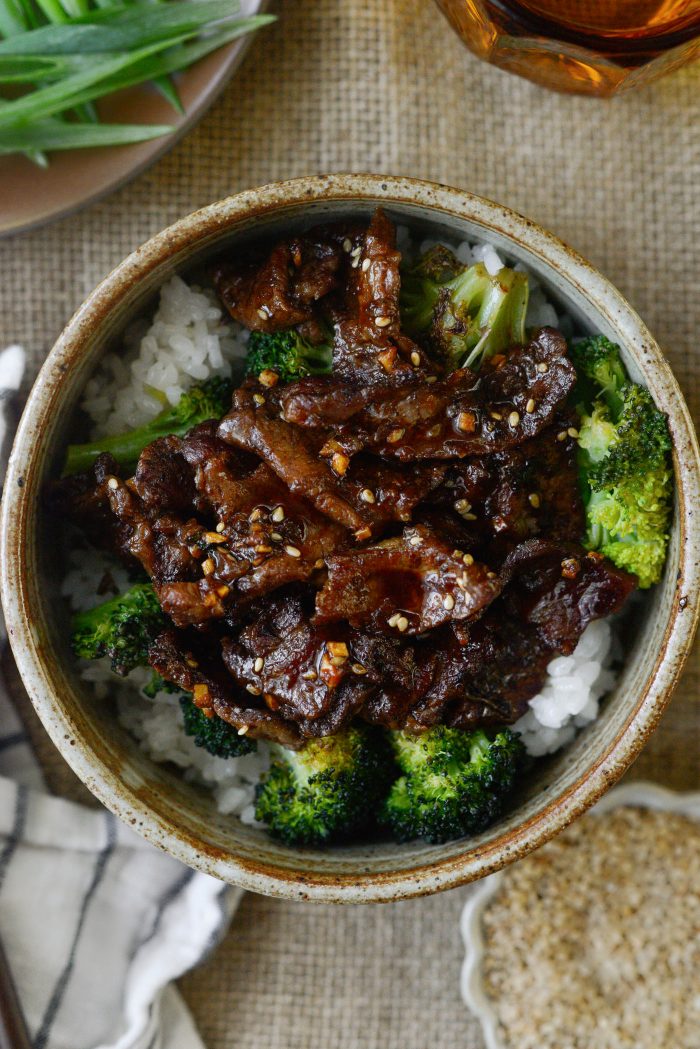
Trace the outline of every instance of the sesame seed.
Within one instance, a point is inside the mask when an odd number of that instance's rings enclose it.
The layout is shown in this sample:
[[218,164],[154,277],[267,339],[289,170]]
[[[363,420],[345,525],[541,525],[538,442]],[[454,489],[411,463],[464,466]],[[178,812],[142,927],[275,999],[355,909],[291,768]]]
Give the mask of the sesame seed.
[[186,658],[186,664],[192,668],[197,668],[199,664],[197,660],[196,660],[190,656]]
[[366,526],[354,532],[355,539],[359,541],[363,541],[370,538],[372,534],[371,528]]
[[573,427],[568,427],[567,432],[568,436],[575,439],[578,438],[579,434],[578,430]]
[[492,411],[489,413],[491,418],[497,421],[503,420],[502,419],[502,414],[496,411]]
[[396,624],[397,627],[400,632],[404,632],[408,627],[409,623],[407,618],[403,616],[400,616]]
[[531,506],[536,509],[540,507],[541,503],[539,494],[536,493],[532,493],[528,495],[528,500]]
[[259,318],[263,320],[267,320],[268,319],[268,315],[265,309],[261,308],[260,307],[257,311]]
[[358,663],[351,664],[351,668],[354,673],[358,675],[363,675],[367,673],[367,669],[362,664]]
[[416,351],[411,352],[411,361],[414,366],[419,366],[421,362],[420,354]]
[[391,323],[391,318],[387,316],[383,315],[376,318],[375,321],[375,325],[380,328],[388,327]]
[[357,246],[351,251],[351,255],[354,257],[361,255],[362,249],[362,248],[359,244],[358,246]]
[[253,393],[253,400],[256,405],[260,406],[264,404],[265,400],[264,396],[258,393]]
[[268,545],[264,544],[261,544],[254,547],[255,553],[264,554],[272,552],[272,548]]
[[216,526],[215,531],[220,534],[223,533],[225,526],[223,521],[220,521]]
[[118,479],[114,477],[110,477],[107,482],[109,489],[113,490],[113,491],[118,489],[119,485]]
[[246,690],[251,694],[255,696],[261,695],[262,689],[252,684],[248,683],[246,686]]
[[422,542],[422,538],[418,535],[412,535],[409,540],[409,544],[413,546],[420,546]]
[[253,523],[261,520],[262,516],[262,512],[260,508],[255,508],[249,516],[249,522]]
[[271,516],[272,520],[277,523],[281,522],[285,518],[285,514],[284,510],[282,506],[277,506],[274,510]]
[[546,373],[548,370],[548,366],[546,362],[541,362],[537,364],[537,371],[542,374]]
[[534,411],[536,404],[534,399],[530,398],[527,402],[526,407],[526,411],[529,415]]
[[215,564],[212,558],[208,558],[202,562],[202,570],[204,575],[207,576],[213,573],[215,569]]
[[390,627],[395,627],[401,617],[400,613],[397,612],[392,615],[387,622]]
[[425,382],[428,384],[433,384],[438,381],[438,377],[434,375],[431,375],[426,377]]
[[262,657],[257,657],[254,664],[254,671],[259,674],[262,669],[264,665],[264,661]]
[[297,558],[301,557],[301,551],[295,546],[291,545],[287,545],[284,549],[287,554],[292,557]]
[[455,549],[452,556],[458,559],[459,559],[463,558],[464,554],[464,552],[458,549]]
[[471,554],[467,553],[462,559],[465,565],[470,566],[474,564],[474,559]]
[[270,535],[270,539],[276,542],[279,542],[283,540],[283,536],[280,533],[276,532],[271,532]]
[[352,243],[349,238],[345,238],[343,242],[343,249],[346,253],[350,253],[352,248]]
[[279,377],[275,371],[271,369],[263,369],[258,376],[258,381],[267,388],[272,388],[277,384]]
[[325,563],[324,559],[323,558],[319,558],[315,561],[314,566],[315,569],[320,569],[324,567]]
[[243,736],[247,734],[249,730],[249,726],[245,725],[243,726],[236,731],[239,736]]
[[456,501],[454,505],[456,511],[461,514],[467,512],[471,509],[471,504],[465,499],[463,498]]
[[331,467],[337,475],[342,476],[345,474],[349,465],[350,461],[348,456],[341,452],[335,452],[331,459]]
[[366,488],[360,494],[361,500],[365,502],[370,504],[374,504],[376,500],[374,494],[371,490]]
[[490,572],[487,572],[487,578],[491,579],[496,578],[496,573],[492,571],[488,571]]
[[365,258],[363,262],[362,263],[362,271],[366,273],[369,269],[371,264],[369,258]]
[[208,531],[203,534],[203,537],[207,543],[214,545],[218,545],[226,542],[226,539],[220,533]]
[[567,431],[561,431],[557,436],[557,441],[562,442],[568,437]]
[[511,428],[517,427],[520,421],[520,416],[517,411],[513,411],[509,414],[508,421]]
[[453,595],[448,594],[444,598],[442,603],[444,608],[449,611],[453,609],[455,605],[455,601]]
[[388,434],[387,439],[387,443],[396,443],[401,440],[405,433],[405,428],[395,428]]
[[469,521],[473,521],[477,520],[477,515],[472,513],[463,513],[460,515],[464,518],[462,519]]

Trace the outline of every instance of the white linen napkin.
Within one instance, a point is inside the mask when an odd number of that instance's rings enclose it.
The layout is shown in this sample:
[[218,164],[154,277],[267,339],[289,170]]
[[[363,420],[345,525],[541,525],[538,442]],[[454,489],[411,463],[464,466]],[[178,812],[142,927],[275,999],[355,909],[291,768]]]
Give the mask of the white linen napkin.
[[[104,809],[92,809],[48,795],[21,723],[9,699],[5,682],[0,679],[0,932],[35,1049],[205,1049],[187,1008],[171,982],[203,959],[222,937],[242,894],[204,874],[196,873],[148,844]],[[15,345],[0,352],[0,475],[4,476],[13,396],[21,383],[25,353]],[[4,626],[0,619],[0,647],[6,644]]]

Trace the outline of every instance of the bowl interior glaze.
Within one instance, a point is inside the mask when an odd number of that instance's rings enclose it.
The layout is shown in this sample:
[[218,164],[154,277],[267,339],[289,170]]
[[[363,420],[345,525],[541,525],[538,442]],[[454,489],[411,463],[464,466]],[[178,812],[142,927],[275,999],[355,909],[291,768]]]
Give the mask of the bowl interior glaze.
[[[330,176],[294,180],[237,195],[185,218],[135,251],[99,286],[73,318],[49,356],[32,391],[16,438],[7,479],[2,526],[2,589],[10,638],[21,675],[42,721],[66,760],[103,803],[155,844],[193,866],[251,890],[288,897],[333,902],[385,901],[434,892],[483,876],[540,845],[593,803],[633,760],[661,714],[689,649],[697,616],[699,529],[692,509],[698,509],[698,449],[685,404],[663,356],[639,318],[608,282],[571,250],[533,224],[502,207],[458,191],[411,180],[363,176]],[[584,330],[600,331],[621,344],[630,373],[649,387],[660,407],[668,413],[673,437],[678,498],[665,580],[650,592],[632,624],[624,669],[598,720],[558,756],[538,763],[505,818],[478,838],[433,846],[382,841],[327,850],[291,849],[272,842],[265,833],[218,814],[209,791],[187,784],[174,769],[152,763],[114,719],[109,703],[99,702],[77,676],[66,640],[66,613],[59,596],[56,527],[43,506],[41,492],[59,461],[83,387],[103,352],[116,346],[127,323],[152,308],[158,287],[174,273],[188,274],[222,250],[233,251],[252,239],[272,237],[330,219],[367,217],[380,202],[395,220],[428,235],[490,241],[512,261],[524,262]]]

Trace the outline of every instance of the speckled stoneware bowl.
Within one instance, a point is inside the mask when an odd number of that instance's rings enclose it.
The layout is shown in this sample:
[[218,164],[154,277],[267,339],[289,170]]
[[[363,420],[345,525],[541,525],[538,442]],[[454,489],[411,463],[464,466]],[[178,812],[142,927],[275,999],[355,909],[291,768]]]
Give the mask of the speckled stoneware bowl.
[[[136,250],[93,292],[63,332],[37,379],[18,431],[7,478],[2,523],[2,593],[11,642],[24,683],[49,734],[72,768],[106,806],[155,844],[190,865],[257,892],[327,902],[387,901],[438,891],[484,876],[543,843],[596,801],[632,761],[659,720],[691,644],[697,615],[700,538],[699,453],[687,408],[661,352],[644,325],[618,292],[582,258],[531,222],[497,205],[463,192],[409,179],[355,175],[305,178],[245,192],[186,217]],[[56,522],[45,519],[41,490],[59,463],[72,412],[101,354],[118,344],[126,323],[152,308],[158,287],[175,272],[185,272],[225,248],[232,250],[254,238],[279,236],[324,220],[367,216],[380,203],[393,218],[427,234],[490,241],[512,260],[521,261],[544,282],[552,299],[568,310],[583,328],[603,332],[621,344],[631,376],[644,382],[669,418],[674,445],[677,504],[666,574],[634,621],[624,669],[598,720],[558,756],[540,763],[501,822],[479,837],[440,845],[377,843],[317,851],[289,849],[271,841],[265,833],[218,814],[210,794],[187,783],[171,768],[154,764],[116,723],[108,703],[98,703],[79,679],[66,640],[66,613],[57,592]]]

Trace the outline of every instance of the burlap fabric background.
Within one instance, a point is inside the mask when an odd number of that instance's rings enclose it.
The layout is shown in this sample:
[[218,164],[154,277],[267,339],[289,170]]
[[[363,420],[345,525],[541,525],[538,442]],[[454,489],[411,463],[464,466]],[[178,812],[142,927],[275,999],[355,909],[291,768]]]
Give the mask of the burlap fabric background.
[[[308,172],[355,170],[415,175],[460,186],[511,205],[568,240],[605,272],[642,314],[666,351],[696,418],[700,405],[699,304],[700,172],[699,65],[639,93],[608,103],[556,96],[477,62],[462,48],[429,0],[281,0],[278,24],[257,39],[233,84],[195,132],[145,176],[101,204],[49,228],[1,243],[0,346],[15,339],[26,344],[34,373],[65,320],[95,283],[133,247],[183,213],[242,188]],[[181,982],[209,1049],[481,1049],[480,1030],[459,1001],[458,984],[461,949],[457,922],[467,888],[430,899],[367,909],[319,907],[247,897],[228,937],[206,964]],[[700,654],[696,651],[663,724],[632,772],[683,790],[700,787],[698,754]],[[33,733],[56,789],[79,797],[82,791],[29,714]]]

